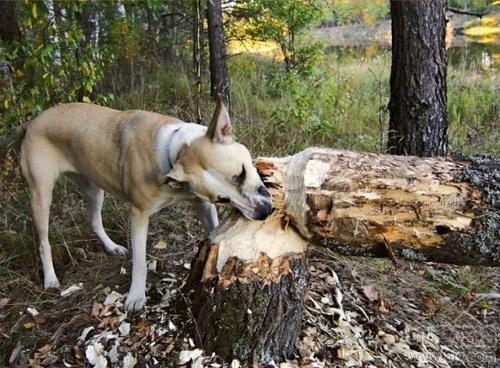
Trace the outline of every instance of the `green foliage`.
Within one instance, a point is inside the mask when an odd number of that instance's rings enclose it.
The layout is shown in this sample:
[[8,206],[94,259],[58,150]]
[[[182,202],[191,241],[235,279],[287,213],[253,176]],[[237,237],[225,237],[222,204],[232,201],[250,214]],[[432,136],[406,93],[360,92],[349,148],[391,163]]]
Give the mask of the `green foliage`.
[[455,151],[463,151],[467,153],[477,152],[477,147],[482,147],[483,151],[495,154],[500,154],[498,124],[500,120],[500,82],[498,74],[466,73],[461,69],[450,68],[448,79],[449,83],[448,92],[448,108],[450,124],[450,150]]
[[[44,109],[56,103],[74,101],[90,101],[91,97],[101,102],[109,101],[110,95],[95,95],[96,84],[103,76],[103,61],[101,52],[84,42],[83,28],[76,20],[76,15],[84,9],[85,3],[73,2],[54,3],[49,9],[51,2],[25,0],[18,3],[18,19],[23,36],[21,40],[1,45],[0,64],[7,66],[8,70],[1,77],[1,82],[5,87],[0,92],[0,98],[3,102],[0,111],[3,120],[2,129],[6,129],[14,123],[22,122],[34,116]],[[56,9],[64,4],[64,16],[56,13]],[[55,20],[57,15],[59,17],[56,24]]]
[[469,266],[462,267],[457,270],[453,270],[450,272],[439,272],[430,265],[426,270],[427,276],[432,280],[438,283],[439,287],[444,290],[457,297],[461,297],[467,294],[490,291],[495,280],[488,277],[486,277]]
[[338,24],[361,23],[372,24],[381,19],[388,18],[389,14],[389,1],[383,0],[338,0],[333,3],[332,10],[334,23]]
[[274,41],[279,45],[284,59],[285,66],[287,71],[294,69],[308,73],[319,49],[319,45],[301,45],[298,41],[298,37],[304,30],[313,25],[321,19],[327,6],[331,6],[332,0],[245,0],[240,2],[240,8],[232,14],[240,17],[243,13],[244,22],[236,25],[240,30],[241,37],[249,37],[262,41]]
[[493,5],[494,0],[449,0],[449,1],[448,5],[454,8],[465,10],[474,11],[485,11],[490,10]]

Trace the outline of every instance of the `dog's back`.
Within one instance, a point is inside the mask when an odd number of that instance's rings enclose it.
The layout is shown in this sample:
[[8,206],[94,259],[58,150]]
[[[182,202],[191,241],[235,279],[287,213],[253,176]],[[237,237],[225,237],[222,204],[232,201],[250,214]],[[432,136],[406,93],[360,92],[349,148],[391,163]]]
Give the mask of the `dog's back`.
[[138,110],[128,111],[120,111],[91,104],[72,103],[59,105],[45,111],[29,124],[21,148],[21,164],[23,171],[28,180],[40,171],[44,171],[41,175],[57,176],[64,173],[84,173],[91,180],[107,191],[122,197],[129,197],[128,182],[136,175],[153,175],[156,163],[145,160],[138,162],[130,161],[130,157],[137,157],[136,153],[131,154],[130,150],[141,149],[140,157],[154,157],[153,151],[155,147],[151,145],[161,125],[170,122],[179,122],[179,120],[160,114]]

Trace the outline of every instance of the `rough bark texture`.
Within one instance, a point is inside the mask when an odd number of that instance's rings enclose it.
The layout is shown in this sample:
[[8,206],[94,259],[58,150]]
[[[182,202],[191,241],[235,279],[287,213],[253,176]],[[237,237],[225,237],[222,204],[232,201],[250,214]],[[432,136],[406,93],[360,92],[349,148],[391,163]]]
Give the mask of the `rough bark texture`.
[[392,254],[416,260],[429,260],[461,264],[477,264],[500,265],[500,198],[500,160],[496,158],[425,158],[369,154],[345,151],[312,148],[288,158],[260,158],[255,163],[261,175],[268,184],[276,208],[305,238],[318,245],[325,246],[346,254],[369,255],[385,255]]
[[16,10],[16,1],[0,1],[0,39],[4,41],[9,42],[20,38],[21,34],[17,21]]
[[391,93],[389,106],[390,114],[390,121],[388,147],[390,153],[407,155],[428,156],[445,155],[447,150],[447,131],[448,125],[447,104],[445,37],[446,20],[445,16],[446,0],[419,1],[393,0],[391,4],[392,34],[392,62],[390,83]]
[[[231,220],[223,225],[223,230],[201,249],[193,263],[191,276],[187,283],[192,292],[192,308],[196,321],[195,335],[199,345],[209,352],[215,352],[224,359],[230,361],[234,358],[252,363],[273,361],[279,362],[295,353],[302,318],[307,281],[307,264],[305,254],[305,243],[293,229],[280,229],[279,220],[275,215],[255,229],[255,222],[240,219],[236,221]],[[283,252],[277,244],[287,242],[287,238],[297,252],[289,252],[285,243]],[[247,249],[252,248],[251,252],[240,252],[240,246]],[[269,254],[260,251],[271,247]],[[276,234],[270,233],[269,229],[278,229]],[[234,233],[238,233],[238,238],[235,242]]]
[[223,26],[221,0],[209,0],[207,8],[208,31],[209,41],[210,64],[211,86],[211,96],[215,97],[219,95],[223,97],[225,106],[230,107],[229,84],[229,79],[226,60],[226,44]]

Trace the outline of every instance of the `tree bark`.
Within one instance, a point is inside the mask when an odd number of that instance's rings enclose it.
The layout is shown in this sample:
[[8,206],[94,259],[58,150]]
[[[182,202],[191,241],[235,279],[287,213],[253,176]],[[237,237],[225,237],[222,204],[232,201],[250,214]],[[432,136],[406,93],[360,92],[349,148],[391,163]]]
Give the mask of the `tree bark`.
[[307,281],[306,242],[293,228],[281,229],[279,216],[272,216],[264,222],[249,221],[242,218],[233,217],[222,226],[200,250],[192,265],[192,273],[188,283],[192,298],[192,310],[196,320],[194,335],[198,344],[208,352],[216,352],[221,358],[230,361],[234,358],[251,363],[279,362],[294,355],[303,313]]
[[447,105],[445,38],[446,18],[445,19],[446,0],[419,1],[391,0],[392,35],[392,62],[390,84],[391,91],[389,107],[390,113],[390,119],[388,147],[390,153],[407,155],[428,156],[446,155],[447,149],[447,130],[448,126]]
[[16,7],[16,1],[0,1],[0,39],[6,42],[10,42],[16,40],[20,38],[21,34],[17,20]]
[[215,97],[219,95],[223,98],[226,107],[230,108],[229,79],[226,58],[226,44],[223,26],[222,11],[221,0],[209,0],[207,8],[208,32],[210,60],[211,90],[211,96]]
[[202,120],[201,106],[202,98],[202,71],[203,35],[203,19],[201,15],[202,9],[202,0],[193,0],[193,70],[193,74],[196,82],[196,93],[195,97],[196,105],[196,122],[201,124]]
[[429,260],[450,263],[500,265],[500,159],[483,157],[461,158],[425,158],[371,154],[337,150],[312,148],[287,158],[261,158],[256,161],[256,166],[269,187],[276,210],[301,233],[303,237],[318,245],[328,247],[345,254],[385,256],[392,255],[417,260]]

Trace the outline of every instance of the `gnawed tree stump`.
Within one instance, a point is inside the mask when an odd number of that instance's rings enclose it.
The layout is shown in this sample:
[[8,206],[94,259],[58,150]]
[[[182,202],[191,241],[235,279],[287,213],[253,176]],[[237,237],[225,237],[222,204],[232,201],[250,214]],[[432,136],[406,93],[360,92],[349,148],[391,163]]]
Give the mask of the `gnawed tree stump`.
[[421,158],[417,157],[384,155],[318,148],[311,148],[293,156],[284,158],[261,158],[256,161],[256,166],[267,184],[273,197],[273,205],[303,236],[314,244],[328,247],[345,254],[366,255],[402,255],[413,260],[430,260],[450,263],[500,265],[500,159],[488,157],[460,158]]
[[278,215],[272,215],[263,222],[249,221],[238,216],[230,219],[211,236],[211,240],[202,247],[193,263],[192,272],[188,285],[192,292],[192,309],[196,322],[194,334],[199,345],[209,352],[215,352],[224,359],[229,360],[235,358],[249,362],[279,362],[295,353],[302,318],[307,282],[306,242],[292,227],[282,228]]

